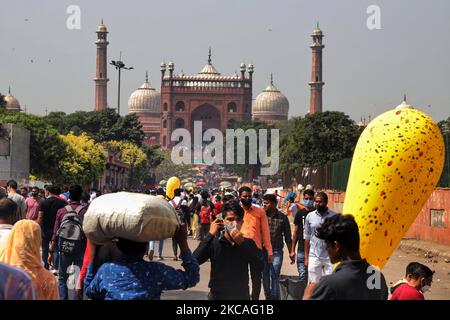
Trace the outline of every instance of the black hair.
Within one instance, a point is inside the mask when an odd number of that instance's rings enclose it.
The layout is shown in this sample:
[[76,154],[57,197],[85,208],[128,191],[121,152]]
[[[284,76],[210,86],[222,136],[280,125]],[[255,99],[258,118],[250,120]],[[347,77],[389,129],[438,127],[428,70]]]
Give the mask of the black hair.
[[30,190],[34,190],[35,189],[39,192],[40,191],[39,187],[35,186],[34,186],[30,188],[32,189]]
[[202,199],[208,199],[210,196],[208,192],[208,191],[205,190],[201,192],[201,195]]
[[69,193],[71,202],[72,201],[79,201],[81,198],[83,191],[81,186],[79,185],[71,185],[69,188]]
[[16,181],[11,179],[11,181],[10,179],[7,183],[7,187],[9,187],[15,190],[17,190],[18,186],[17,182]]
[[304,197],[306,195],[310,195],[308,196],[314,197],[315,195],[314,191],[310,189],[308,189],[303,192]]
[[45,190],[51,194],[54,194],[55,195],[59,193],[57,192],[58,190],[56,186],[52,185],[46,185],[45,188]]
[[263,196],[263,200],[268,201],[274,204],[277,204],[278,203],[277,198],[274,194],[267,194]]
[[320,239],[324,240],[329,243],[337,242],[345,248],[352,251],[359,251],[360,241],[358,226],[353,216],[351,215],[346,215],[338,214],[328,218],[323,222],[321,226],[317,228],[316,232],[316,236]]
[[86,203],[88,203],[90,199],[90,197],[89,193],[85,192],[83,192],[81,198],[82,201]]
[[224,194],[223,201],[224,202],[228,202],[230,200],[235,198],[233,195],[229,194],[225,195]]
[[239,195],[240,196],[241,196],[243,192],[249,192],[251,193],[252,191],[250,187],[246,186],[242,186],[241,189],[240,187],[238,191]]
[[318,192],[315,196],[315,198],[321,198],[327,205],[328,203],[328,197],[326,193],[324,192]]
[[221,201],[221,199],[222,199],[220,195],[217,195],[216,198],[217,201]]
[[416,262],[410,262],[406,268],[406,276],[411,275],[413,279],[418,279],[422,277],[426,277],[427,278],[432,277],[434,272],[428,267],[420,263]]
[[227,212],[232,211],[238,216],[240,220],[243,219],[244,213],[244,211],[239,202],[240,201],[233,201],[233,202],[225,204],[222,210],[224,218],[225,217],[226,217]]
[[148,243],[149,242],[137,242],[122,238],[119,238],[117,242],[117,246],[119,249],[123,254],[140,255],[145,253]]
[[4,198],[0,199],[0,218],[5,219],[9,219],[13,218],[17,211],[17,204],[12,200],[8,198]]
[[159,195],[165,196],[166,194],[163,188],[159,187],[161,188],[159,188],[156,190],[156,194]]
[[184,189],[178,188],[174,190],[174,196],[181,196],[181,194],[183,190]]

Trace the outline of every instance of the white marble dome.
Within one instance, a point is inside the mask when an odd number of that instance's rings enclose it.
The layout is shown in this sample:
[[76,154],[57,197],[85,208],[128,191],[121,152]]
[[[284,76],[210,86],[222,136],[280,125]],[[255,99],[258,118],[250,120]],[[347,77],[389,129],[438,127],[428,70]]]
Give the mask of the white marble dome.
[[130,113],[137,112],[143,112],[160,113],[160,101],[161,97],[159,92],[158,92],[149,84],[148,80],[148,76],[146,76],[146,80],[142,86],[132,93],[128,101],[128,107]]
[[20,111],[21,109],[19,101],[12,95],[11,94],[10,89],[9,89],[7,94],[4,96],[5,106],[6,109],[12,111]]
[[288,100],[274,85],[272,79],[269,86],[265,89],[258,95],[253,103],[252,112],[253,116],[264,115],[280,115],[287,116],[289,109],[289,104]]

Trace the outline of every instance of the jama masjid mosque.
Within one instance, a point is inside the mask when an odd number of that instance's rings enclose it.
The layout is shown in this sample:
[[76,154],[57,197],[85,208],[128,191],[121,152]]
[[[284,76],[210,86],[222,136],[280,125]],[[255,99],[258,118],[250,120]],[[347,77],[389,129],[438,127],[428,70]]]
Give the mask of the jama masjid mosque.
[[[131,94],[128,101],[129,112],[137,115],[142,125],[145,136],[145,144],[159,144],[164,148],[171,148],[170,135],[176,128],[184,128],[192,132],[194,121],[202,121],[202,129],[216,128],[223,131],[229,126],[238,121],[255,119],[264,121],[270,124],[288,120],[289,101],[275,85],[271,75],[268,86],[252,101],[253,75],[255,67],[251,64],[247,65],[241,63],[239,67],[240,74],[223,75],[214,67],[210,48],[207,62],[198,73],[189,75],[182,72],[176,72],[174,62],[160,63],[161,79],[159,92],[148,82],[148,74],[145,74],[144,83]],[[97,56],[95,86],[95,110],[107,109],[107,47],[109,43],[107,39],[108,31],[102,21],[97,30]],[[317,24],[312,35],[312,68],[310,86],[310,113],[322,112],[322,105],[322,51],[324,47],[322,43],[323,33]]]

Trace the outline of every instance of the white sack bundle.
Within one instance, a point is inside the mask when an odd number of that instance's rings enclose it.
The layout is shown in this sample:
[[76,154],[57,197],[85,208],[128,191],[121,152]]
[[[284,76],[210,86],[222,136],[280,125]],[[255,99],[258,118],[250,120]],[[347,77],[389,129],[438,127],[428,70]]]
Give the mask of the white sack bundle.
[[158,197],[144,194],[124,192],[105,194],[92,201],[84,217],[83,226],[83,231],[91,242],[95,244],[104,244],[115,238],[123,238],[134,241],[146,242],[152,240],[160,240],[172,237],[180,223],[177,213],[168,202]]

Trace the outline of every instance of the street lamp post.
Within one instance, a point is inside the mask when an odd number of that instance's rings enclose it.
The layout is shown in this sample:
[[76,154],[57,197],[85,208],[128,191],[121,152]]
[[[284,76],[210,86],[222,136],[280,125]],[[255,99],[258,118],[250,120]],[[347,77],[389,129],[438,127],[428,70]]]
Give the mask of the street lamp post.
[[[115,66],[116,70],[118,70],[118,94],[117,111],[120,116],[120,91],[121,73],[121,69],[130,70],[135,69],[132,67],[126,67],[126,66],[123,61],[119,60],[120,61],[116,61],[112,60],[110,64],[114,66]],[[121,58],[121,53],[120,55],[120,60]]]

